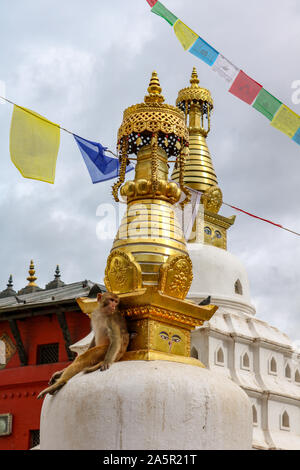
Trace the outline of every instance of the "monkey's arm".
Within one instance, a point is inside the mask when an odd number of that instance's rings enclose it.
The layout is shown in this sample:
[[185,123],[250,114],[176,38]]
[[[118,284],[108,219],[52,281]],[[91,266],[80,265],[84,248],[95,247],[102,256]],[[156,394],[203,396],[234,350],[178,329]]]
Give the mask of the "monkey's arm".
[[95,334],[88,348],[88,350],[96,346],[95,338]]
[[122,343],[121,330],[120,326],[117,322],[113,321],[112,321],[108,327],[108,335],[110,343],[102,364],[100,368],[101,370],[105,370],[109,368],[111,365],[116,359],[121,348]]

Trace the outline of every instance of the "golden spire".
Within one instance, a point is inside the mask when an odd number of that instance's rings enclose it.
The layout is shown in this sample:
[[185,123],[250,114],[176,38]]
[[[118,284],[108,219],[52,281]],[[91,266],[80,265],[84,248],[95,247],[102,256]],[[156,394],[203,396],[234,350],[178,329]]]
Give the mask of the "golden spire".
[[[180,109],[184,111],[189,130],[189,148],[190,152],[185,165],[184,184],[192,188],[202,192],[218,184],[216,174],[212,162],[209,150],[206,143],[206,137],[210,130],[210,117],[213,106],[213,101],[209,90],[199,86],[199,80],[195,66],[191,75],[190,84],[192,85],[179,91],[176,104]],[[179,176],[178,169],[175,167],[172,176],[172,180],[179,181]]]
[[34,265],[33,260],[31,260],[30,264],[29,273],[29,277],[28,275],[27,279],[29,282],[28,286],[36,286],[35,280],[36,282],[37,278],[38,277],[34,276],[35,272],[35,268]]
[[149,95],[145,96],[144,101],[146,104],[159,103],[160,104],[164,102],[164,98],[161,94],[162,89],[161,89],[159,80],[156,71],[154,71],[153,70],[151,79],[149,85],[147,92],[148,91]]
[[197,88],[197,86],[200,82],[198,78],[198,76],[197,71],[195,67],[193,67],[192,75],[190,81],[191,84],[193,88]]

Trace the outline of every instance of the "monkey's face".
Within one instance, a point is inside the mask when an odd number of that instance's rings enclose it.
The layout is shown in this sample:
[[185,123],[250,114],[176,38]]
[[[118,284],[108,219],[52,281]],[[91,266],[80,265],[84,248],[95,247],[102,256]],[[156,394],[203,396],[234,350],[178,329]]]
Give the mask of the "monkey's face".
[[100,302],[100,306],[101,306],[104,313],[109,316],[114,314],[117,307],[119,303],[119,298],[114,294],[106,293],[102,295]]

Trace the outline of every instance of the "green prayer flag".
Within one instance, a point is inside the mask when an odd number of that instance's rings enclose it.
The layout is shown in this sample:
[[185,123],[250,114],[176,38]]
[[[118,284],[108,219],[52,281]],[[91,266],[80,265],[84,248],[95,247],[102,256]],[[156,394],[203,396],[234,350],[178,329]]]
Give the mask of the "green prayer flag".
[[163,18],[172,26],[174,25],[178,18],[164,6],[161,2],[157,1],[156,3],[151,10],[154,13]]
[[253,105],[253,107],[265,116],[270,120],[272,120],[277,111],[280,107],[282,103],[272,95],[263,88],[262,88],[257,97]]

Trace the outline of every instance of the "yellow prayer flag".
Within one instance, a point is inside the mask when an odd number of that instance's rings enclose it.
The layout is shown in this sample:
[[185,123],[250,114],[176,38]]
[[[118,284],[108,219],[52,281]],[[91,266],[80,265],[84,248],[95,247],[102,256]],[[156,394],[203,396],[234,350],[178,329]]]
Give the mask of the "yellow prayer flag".
[[300,126],[300,116],[298,115],[285,105],[283,103],[271,121],[271,125],[286,134],[291,138],[292,138]]
[[60,142],[60,127],[31,110],[14,105],[10,133],[10,151],[11,159],[24,178],[28,178],[35,179],[54,184],[56,163]]
[[182,22],[182,21],[178,19],[175,23],[173,27],[176,35],[179,40],[184,48],[186,50],[190,48],[198,38],[199,36]]

